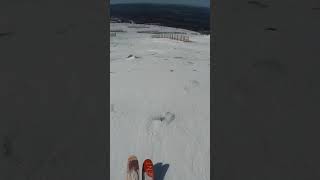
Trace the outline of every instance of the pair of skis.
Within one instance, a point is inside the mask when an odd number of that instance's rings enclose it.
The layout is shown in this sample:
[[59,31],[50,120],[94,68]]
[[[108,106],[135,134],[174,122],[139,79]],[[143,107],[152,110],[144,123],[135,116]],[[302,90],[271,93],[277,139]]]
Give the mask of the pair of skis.
[[[127,180],[139,180],[139,164],[138,160],[136,156],[132,155],[133,156],[129,156],[127,166]],[[150,159],[146,159],[145,161],[144,159],[142,170],[142,180],[155,180],[154,175],[153,163]]]

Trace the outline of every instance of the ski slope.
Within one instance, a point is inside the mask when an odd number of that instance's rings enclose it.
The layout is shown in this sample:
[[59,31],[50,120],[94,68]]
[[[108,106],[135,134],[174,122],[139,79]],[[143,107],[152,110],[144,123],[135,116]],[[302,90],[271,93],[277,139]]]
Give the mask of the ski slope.
[[[210,35],[201,35],[191,31],[151,25],[143,25],[139,28],[132,28],[132,24],[120,23],[110,23],[110,30],[121,30],[126,31],[117,33],[115,37],[110,37],[110,113],[111,119],[110,126],[110,180],[126,180],[126,165],[128,156],[133,154],[138,157],[140,169],[144,159],[149,158],[157,165],[156,172],[157,180],[210,180],[210,73]],[[162,38],[151,38],[151,34],[136,32],[144,30],[155,30],[165,32],[186,32],[192,42],[185,42]],[[161,169],[158,163],[165,165]]]

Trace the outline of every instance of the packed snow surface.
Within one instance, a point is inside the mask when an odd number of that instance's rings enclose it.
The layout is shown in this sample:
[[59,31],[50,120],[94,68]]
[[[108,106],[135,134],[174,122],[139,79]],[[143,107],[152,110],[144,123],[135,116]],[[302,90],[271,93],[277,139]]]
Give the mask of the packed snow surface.
[[[120,23],[110,23],[110,29],[114,31],[120,30],[124,32],[116,32],[116,36],[110,37],[110,94],[110,113],[111,119],[110,126],[110,151],[110,170],[111,180],[125,180],[127,159],[129,155],[137,155],[139,162],[140,170],[144,159],[150,158],[156,166],[155,168],[157,180],[210,180],[210,73],[210,36],[186,30],[152,25],[144,25],[140,28],[133,28],[132,24]],[[163,38],[151,38],[151,34],[145,33],[138,33],[138,31],[185,32],[192,42],[186,42]]]

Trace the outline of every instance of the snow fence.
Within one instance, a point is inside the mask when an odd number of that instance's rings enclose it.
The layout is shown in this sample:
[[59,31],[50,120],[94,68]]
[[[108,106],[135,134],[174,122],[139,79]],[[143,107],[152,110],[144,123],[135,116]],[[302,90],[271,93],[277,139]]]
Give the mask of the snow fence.
[[165,33],[167,34],[156,34],[152,35],[152,38],[167,38],[175,40],[187,42],[192,42],[189,40],[189,36],[180,34],[169,34]]

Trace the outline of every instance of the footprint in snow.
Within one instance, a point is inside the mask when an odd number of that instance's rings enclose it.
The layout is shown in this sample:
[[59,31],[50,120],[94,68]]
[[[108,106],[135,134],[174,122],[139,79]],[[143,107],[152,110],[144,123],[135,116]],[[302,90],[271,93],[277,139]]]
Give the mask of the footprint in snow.
[[190,81],[193,87],[197,87],[201,84],[199,82],[195,80],[192,80]]
[[140,58],[140,57],[132,55],[131,53],[128,57],[127,55],[127,60],[132,60]]
[[193,89],[200,86],[200,83],[198,81],[194,80],[190,80],[188,84],[184,87],[185,92],[188,93]]
[[164,128],[174,121],[176,118],[175,114],[171,112],[166,112],[166,113],[158,115],[152,116],[149,120],[147,126],[147,132],[150,134],[158,134],[162,128]]

